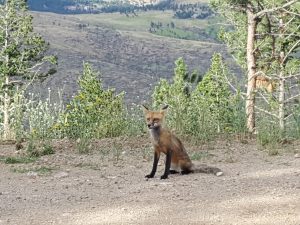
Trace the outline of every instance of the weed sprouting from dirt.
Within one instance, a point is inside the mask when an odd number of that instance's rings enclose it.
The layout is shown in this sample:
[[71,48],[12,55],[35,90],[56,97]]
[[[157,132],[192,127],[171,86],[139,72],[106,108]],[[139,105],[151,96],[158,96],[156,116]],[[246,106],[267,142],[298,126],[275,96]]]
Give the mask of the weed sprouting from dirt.
[[42,156],[46,155],[50,155],[55,153],[55,151],[53,147],[48,143],[43,143],[41,154]]
[[47,175],[51,174],[53,170],[55,170],[54,168],[43,166],[42,166],[38,168],[13,168],[12,171],[16,173],[28,173],[33,172],[38,174],[39,175]]
[[2,161],[7,164],[25,164],[34,162],[38,159],[34,157],[30,157],[26,156],[24,157],[4,157],[0,158],[0,161]]

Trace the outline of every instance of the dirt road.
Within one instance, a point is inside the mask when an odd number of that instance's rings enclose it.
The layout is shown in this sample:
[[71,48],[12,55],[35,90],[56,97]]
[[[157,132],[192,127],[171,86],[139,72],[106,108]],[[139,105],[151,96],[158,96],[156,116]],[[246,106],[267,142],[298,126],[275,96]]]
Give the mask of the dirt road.
[[[189,151],[193,158],[199,159],[195,163],[205,163],[219,167],[224,171],[224,176],[218,177],[206,174],[172,175],[166,180],[159,180],[164,168],[164,163],[162,158],[155,179],[146,180],[144,176],[151,171],[152,157],[151,148],[146,138],[132,140],[103,140],[94,144],[94,152],[83,155],[76,153],[74,145],[66,141],[58,141],[55,145],[56,154],[41,157],[36,162],[24,164],[6,164],[0,161],[0,224],[27,225],[60,224],[65,225],[132,224],[179,224],[216,225],[300,225],[300,158],[295,157],[295,153],[300,153],[300,146],[296,144],[287,147],[275,156],[269,156],[266,151],[258,150],[256,144],[242,144],[238,142],[222,142],[212,143],[208,146],[188,146]],[[14,146],[0,145],[0,155],[2,159],[10,155],[16,155]],[[200,152],[203,157],[198,157]]]

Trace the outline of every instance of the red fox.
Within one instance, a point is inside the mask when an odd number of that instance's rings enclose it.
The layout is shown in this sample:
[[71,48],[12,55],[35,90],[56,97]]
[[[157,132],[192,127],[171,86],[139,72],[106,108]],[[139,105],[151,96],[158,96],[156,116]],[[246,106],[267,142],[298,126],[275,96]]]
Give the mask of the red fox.
[[273,80],[272,80],[269,78],[263,75],[258,75],[255,77],[256,81],[256,88],[265,89],[267,92],[271,93],[275,91],[277,87],[277,83]]
[[147,107],[143,105],[143,109],[147,125],[150,131],[152,141],[154,148],[154,160],[152,170],[149,174],[144,177],[149,178],[153,178],[156,172],[159,159],[161,153],[167,154],[166,155],[165,170],[163,176],[162,174],[161,179],[167,179],[169,174],[178,173],[178,169],[181,169],[180,174],[187,174],[197,172],[208,173],[212,173],[220,177],[223,173],[219,168],[204,166],[200,168],[195,168],[186,151],[181,141],[167,129],[162,126],[168,106],[163,107],[160,111],[150,111]]

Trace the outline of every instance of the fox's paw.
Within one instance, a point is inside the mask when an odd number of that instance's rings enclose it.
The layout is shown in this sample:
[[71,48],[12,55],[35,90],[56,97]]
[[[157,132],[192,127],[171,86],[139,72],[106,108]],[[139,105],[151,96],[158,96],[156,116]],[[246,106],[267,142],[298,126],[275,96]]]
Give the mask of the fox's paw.
[[155,176],[151,174],[148,175],[146,175],[145,178],[153,178]]
[[162,175],[160,179],[167,179],[168,177],[168,175]]

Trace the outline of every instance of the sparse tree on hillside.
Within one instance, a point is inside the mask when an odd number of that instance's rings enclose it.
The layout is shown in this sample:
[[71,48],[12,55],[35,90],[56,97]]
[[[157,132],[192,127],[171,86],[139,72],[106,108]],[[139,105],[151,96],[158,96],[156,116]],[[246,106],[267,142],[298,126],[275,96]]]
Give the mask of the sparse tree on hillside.
[[48,44],[44,41],[42,37],[33,31],[32,21],[32,17],[27,10],[26,0],[5,0],[0,6],[0,87],[0,103],[1,123],[3,130],[3,139],[15,138],[11,128],[10,119],[13,108],[13,98],[17,91],[25,88],[34,80],[49,75],[49,71],[42,73],[46,68],[42,69],[46,61],[55,63],[56,59],[53,57],[49,57],[45,56],[45,52],[48,48]]

